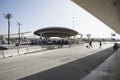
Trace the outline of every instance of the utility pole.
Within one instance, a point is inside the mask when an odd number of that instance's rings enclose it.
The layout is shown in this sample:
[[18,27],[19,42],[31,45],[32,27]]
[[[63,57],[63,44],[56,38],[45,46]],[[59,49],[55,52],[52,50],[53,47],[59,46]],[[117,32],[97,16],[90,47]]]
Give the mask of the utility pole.
[[17,22],[18,28],[18,42],[20,45],[20,26],[24,24],[21,24],[23,23]]
[[73,31],[74,29],[74,17],[72,17],[73,21]]

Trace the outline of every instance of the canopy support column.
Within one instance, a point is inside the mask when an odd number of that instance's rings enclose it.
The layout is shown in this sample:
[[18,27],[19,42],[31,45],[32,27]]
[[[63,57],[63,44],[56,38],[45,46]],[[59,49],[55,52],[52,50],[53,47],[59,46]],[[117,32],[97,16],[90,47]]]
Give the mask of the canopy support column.
[[40,33],[40,45],[42,45],[42,33]]

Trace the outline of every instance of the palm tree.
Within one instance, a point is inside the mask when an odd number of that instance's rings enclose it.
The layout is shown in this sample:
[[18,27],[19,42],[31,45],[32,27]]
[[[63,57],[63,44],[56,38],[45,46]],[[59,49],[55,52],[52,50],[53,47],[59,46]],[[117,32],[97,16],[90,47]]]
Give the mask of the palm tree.
[[4,16],[8,21],[8,46],[10,43],[10,19],[12,18],[12,14],[10,13],[6,13],[8,14],[4,14]]

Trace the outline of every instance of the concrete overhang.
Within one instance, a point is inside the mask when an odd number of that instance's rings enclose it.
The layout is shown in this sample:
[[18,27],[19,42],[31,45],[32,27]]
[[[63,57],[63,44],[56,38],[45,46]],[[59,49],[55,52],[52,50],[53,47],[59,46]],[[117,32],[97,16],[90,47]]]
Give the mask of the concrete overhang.
[[62,27],[46,27],[48,28],[43,28],[35,31],[34,34],[40,36],[42,35],[44,37],[60,37],[64,38],[65,37],[69,37],[77,35],[78,35],[80,34],[76,31],[68,28]]
[[120,34],[120,0],[71,0],[89,12],[97,18],[107,25],[109,25],[107,26],[113,29],[113,30]]

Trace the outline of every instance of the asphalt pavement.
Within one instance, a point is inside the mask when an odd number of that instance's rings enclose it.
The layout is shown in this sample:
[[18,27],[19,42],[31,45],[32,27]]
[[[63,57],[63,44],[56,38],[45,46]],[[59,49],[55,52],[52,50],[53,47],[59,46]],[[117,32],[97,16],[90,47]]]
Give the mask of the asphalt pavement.
[[86,48],[86,44],[79,45],[65,48],[56,49],[39,52],[34,53],[25,55],[8,58],[4,59],[0,59],[0,80],[79,80],[90,73],[93,70],[97,67],[105,60],[114,52],[112,48],[110,47],[114,44],[112,43],[104,43],[102,46],[102,48],[99,48],[99,43],[94,43],[93,46],[93,48]]

